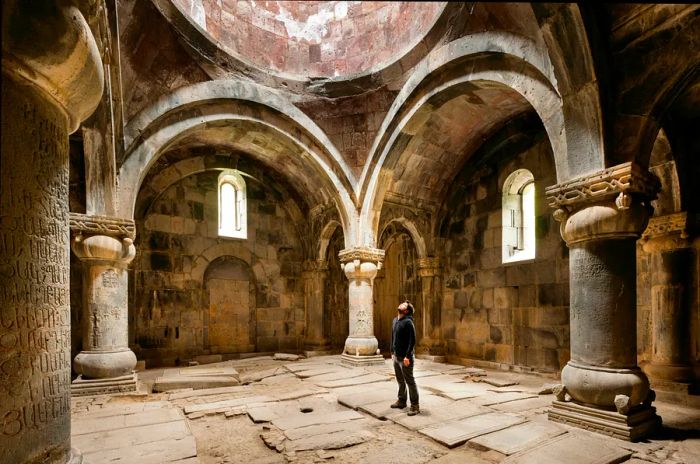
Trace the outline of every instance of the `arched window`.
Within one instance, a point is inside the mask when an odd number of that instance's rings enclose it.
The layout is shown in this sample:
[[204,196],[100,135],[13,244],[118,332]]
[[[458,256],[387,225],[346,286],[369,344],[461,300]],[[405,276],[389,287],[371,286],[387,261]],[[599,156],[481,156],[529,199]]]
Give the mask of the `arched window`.
[[218,232],[220,236],[236,238],[247,238],[247,218],[246,195],[246,185],[241,175],[237,171],[229,170],[221,173],[218,180],[219,216],[219,225]]
[[510,174],[504,183],[502,207],[502,263],[526,260],[535,258],[535,190],[534,177],[530,171],[521,169]]

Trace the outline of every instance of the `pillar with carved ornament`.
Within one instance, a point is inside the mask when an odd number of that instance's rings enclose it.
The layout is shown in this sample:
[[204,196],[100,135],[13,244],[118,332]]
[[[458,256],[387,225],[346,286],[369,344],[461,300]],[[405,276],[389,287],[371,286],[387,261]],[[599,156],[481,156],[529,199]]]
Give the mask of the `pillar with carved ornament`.
[[343,250],[338,254],[345,274],[349,281],[348,293],[349,297],[349,335],[346,340],[343,354],[340,358],[344,364],[356,366],[379,364],[383,364],[384,360],[379,352],[377,340],[374,333],[373,298],[373,281],[384,259],[384,250],[367,247],[356,247]]
[[135,391],[137,379],[134,370],[137,360],[135,355],[128,346],[128,280],[127,267],[135,255],[133,221],[99,216],[93,216],[71,213],[71,229],[75,235],[72,241],[72,249],[81,262],[83,280],[82,323],[82,351],[74,358],[73,368],[80,376],[72,383],[72,396],[116,393]]
[[649,268],[651,284],[651,327],[652,331],[650,360],[643,368],[650,378],[655,389],[672,394],[687,394],[694,373],[690,361],[690,336],[691,326],[690,295],[694,262],[693,242],[688,233],[689,219],[688,213],[682,212],[652,218],[641,239],[643,251],[649,254],[650,262]]
[[302,275],[304,283],[304,295],[306,318],[306,325],[304,345],[305,353],[307,357],[316,355],[327,354],[331,353],[328,341],[324,333],[324,300],[325,284],[328,272],[328,266],[326,261],[316,260],[310,260],[304,262]]
[[70,2],[34,2],[6,0],[2,3],[2,90],[0,169],[0,405],[0,463],[63,463],[81,460],[79,453],[71,450],[70,391],[71,369],[70,359],[69,236],[69,165],[68,134],[77,130],[81,122],[91,114],[99,102],[104,84],[101,62],[95,39],[83,13]]
[[440,332],[441,328],[440,297],[439,298],[440,284],[440,267],[439,258],[433,257],[419,258],[417,264],[418,270],[418,274],[421,279],[421,299],[419,308],[423,313],[421,318],[422,324],[420,330],[422,334],[416,349],[417,357],[424,359],[429,359],[435,361],[444,362],[445,358],[444,342]]
[[556,398],[549,413],[550,419],[624,439],[635,441],[649,434],[659,425],[660,420],[651,404],[655,397],[646,376],[637,365],[636,340],[636,242],[645,228],[651,211],[650,201],[655,197],[659,183],[653,175],[633,163],[626,163],[547,188],[546,193],[550,206],[556,209],[554,216],[561,224],[561,234],[569,247],[570,297],[570,338],[571,358],[561,373],[561,385],[555,389]]

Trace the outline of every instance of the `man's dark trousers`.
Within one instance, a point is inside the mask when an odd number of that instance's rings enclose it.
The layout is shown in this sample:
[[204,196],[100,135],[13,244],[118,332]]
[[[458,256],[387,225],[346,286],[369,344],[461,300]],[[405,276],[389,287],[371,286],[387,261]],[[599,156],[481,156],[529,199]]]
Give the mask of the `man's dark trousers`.
[[405,404],[407,400],[407,384],[410,397],[411,405],[419,405],[419,397],[417,388],[413,374],[414,362],[412,354],[408,359],[411,361],[408,367],[403,364],[403,359],[394,358],[394,368],[396,379],[399,384],[398,400]]

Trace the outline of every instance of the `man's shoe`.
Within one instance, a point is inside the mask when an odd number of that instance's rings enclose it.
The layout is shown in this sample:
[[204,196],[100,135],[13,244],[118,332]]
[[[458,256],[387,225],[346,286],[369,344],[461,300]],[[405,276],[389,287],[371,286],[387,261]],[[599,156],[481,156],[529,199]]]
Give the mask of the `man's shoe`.
[[389,406],[392,408],[401,409],[403,409],[408,405],[404,402],[402,402],[399,400]]
[[411,405],[410,409],[407,414],[409,416],[413,416],[419,414],[420,410],[418,403],[413,405]]

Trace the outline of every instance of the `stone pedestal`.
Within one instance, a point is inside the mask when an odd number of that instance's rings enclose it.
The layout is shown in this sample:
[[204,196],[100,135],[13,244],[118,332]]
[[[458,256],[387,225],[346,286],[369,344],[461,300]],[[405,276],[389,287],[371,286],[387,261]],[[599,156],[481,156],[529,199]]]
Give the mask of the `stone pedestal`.
[[[132,237],[122,235],[117,231],[109,231],[109,224],[119,224],[119,220],[94,216],[71,215],[72,224],[77,231],[72,244],[73,251],[81,260],[83,280],[83,317],[82,350],[74,360],[74,370],[81,375],[72,385],[73,395],[134,391],[136,387],[136,378],[133,372],[137,361],[135,354],[128,348],[128,282],[127,267],[135,255],[135,249]],[[95,233],[103,230],[111,235]]]
[[356,247],[350,249],[342,250],[339,254],[340,261],[346,276],[349,280],[349,335],[345,343],[344,351],[341,357],[342,363],[355,366],[379,364],[384,364],[384,359],[379,353],[378,342],[374,334],[373,319],[373,281],[384,258],[384,251],[368,247]]
[[95,108],[102,92],[101,68],[95,42],[87,23],[79,10],[65,4],[38,7],[35,3],[6,0],[2,6],[2,87],[0,173],[0,463],[65,463],[76,456],[71,451],[70,406],[70,342],[68,190],[69,186],[68,134]]
[[650,403],[655,399],[646,376],[636,364],[636,241],[646,226],[651,209],[649,202],[658,190],[658,180],[631,162],[546,189],[550,206],[557,208],[554,218],[561,222],[561,233],[570,250],[570,337],[571,359],[561,372],[562,386],[557,389],[557,398],[549,414],[550,419],[632,440],[642,438],[661,422]]
[[328,267],[326,261],[306,261],[304,264],[303,279],[304,283],[305,313],[306,328],[305,329],[304,352],[307,357],[331,353],[329,344],[324,332],[324,296],[325,284],[328,272]]
[[643,367],[655,387],[662,390],[674,393],[688,393],[693,371],[690,361],[690,307],[689,294],[693,263],[693,252],[686,233],[687,213],[679,213],[652,218],[642,238],[643,250],[650,255],[652,348],[650,362]]
[[445,353],[444,342],[440,334],[441,326],[440,297],[440,266],[438,258],[429,257],[418,259],[418,274],[421,280],[421,299],[419,309],[423,311],[422,318],[421,337],[416,348],[416,354],[418,358],[441,362],[445,362]]

